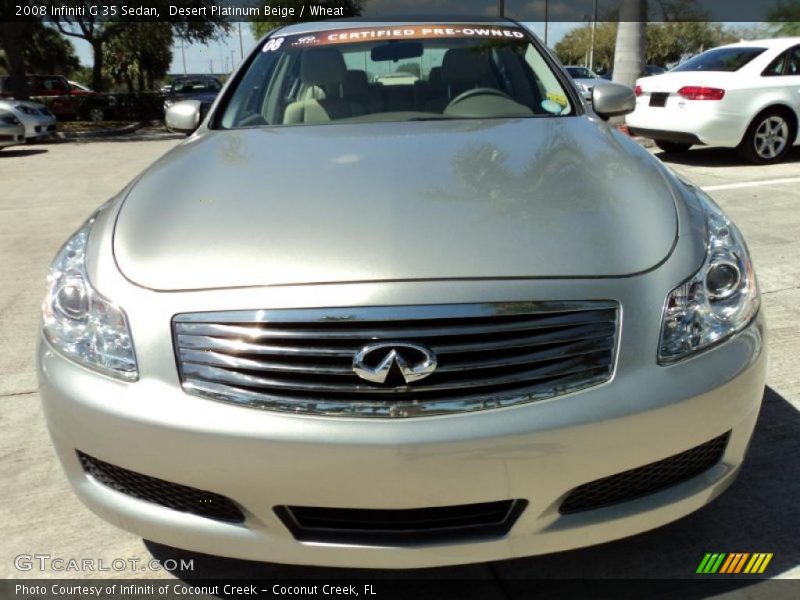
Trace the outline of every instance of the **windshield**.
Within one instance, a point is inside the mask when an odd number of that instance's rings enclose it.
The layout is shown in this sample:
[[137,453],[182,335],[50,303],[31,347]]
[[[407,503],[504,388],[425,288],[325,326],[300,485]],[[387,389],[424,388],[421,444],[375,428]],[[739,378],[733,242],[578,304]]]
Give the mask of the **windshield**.
[[731,48],[720,48],[707,51],[683,63],[672,70],[673,72],[684,71],[715,71],[732,72],[737,71],[764,52],[766,48],[746,47],[733,47]]
[[573,107],[557,76],[524,32],[515,26],[403,25],[332,30],[267,39],[234,91],[220,121],[223,128],[353,122],[568,115],[573,113]]

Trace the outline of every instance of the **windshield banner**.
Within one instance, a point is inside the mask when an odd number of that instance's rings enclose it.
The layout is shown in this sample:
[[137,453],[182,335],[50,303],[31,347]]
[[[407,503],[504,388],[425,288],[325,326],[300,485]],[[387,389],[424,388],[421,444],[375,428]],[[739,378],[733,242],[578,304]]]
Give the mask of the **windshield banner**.
[[294,35],[286,37],[275,37],[268,39],[263,48],[264,52],[274,51],[286,45],[293,48],[340,44],[362,41],[381,40],[475,38],[517,40],[526,40],[526,35],[517,27],[466,25],[423,24],[341,29]]

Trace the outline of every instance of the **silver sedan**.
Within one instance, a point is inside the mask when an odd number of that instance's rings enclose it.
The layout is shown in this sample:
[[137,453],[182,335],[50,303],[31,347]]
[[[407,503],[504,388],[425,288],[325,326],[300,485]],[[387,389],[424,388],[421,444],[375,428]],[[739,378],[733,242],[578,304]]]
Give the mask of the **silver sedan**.
[[89,217],[55,257],[48,280],[38,358],[41,395],[52,440],[75,494],[100,517],[150,540],[199,552],[283,563],[402,568],[497,560],[606,542],[666,524],[704,506],[735,481],[754,429],[766,380],[765,326],[753,264],[740,230],[717,205],[605,120],[634,110],[634,91],[611,83],[594,87],[591,110],[543,44],[520,25],[507,21],[299,24],[277,29],[256,46],[201,122],[201,101],[178,102],[166,112],[169,128],[193,133]]
[[2,99],[0,102],[0,109],[10,112],[23,124],[25,131],[25,135],[26,141],[39,141],[52,137],[57,128],[57,120],[55,116],[47,107],[39,103],[29,101],[10,99]]

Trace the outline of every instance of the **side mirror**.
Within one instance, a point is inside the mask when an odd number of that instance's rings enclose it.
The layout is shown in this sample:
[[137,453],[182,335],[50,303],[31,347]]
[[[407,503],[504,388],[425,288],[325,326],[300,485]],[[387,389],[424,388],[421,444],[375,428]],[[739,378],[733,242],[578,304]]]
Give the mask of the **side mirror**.
[[168,130],[183,133],[189,134],[195,131],[200,124],[201,116],[201,102],[198,100],[186,100],[175,103],[167,109],[165,116],[165,123]]
[[592,102],[593,108],[597,115],[606,120],[612,117],[621,116],[632,113],[636,107],[636,97],[632,89],[624,85],[611,83],[597,85],[593,88],[592,95]]

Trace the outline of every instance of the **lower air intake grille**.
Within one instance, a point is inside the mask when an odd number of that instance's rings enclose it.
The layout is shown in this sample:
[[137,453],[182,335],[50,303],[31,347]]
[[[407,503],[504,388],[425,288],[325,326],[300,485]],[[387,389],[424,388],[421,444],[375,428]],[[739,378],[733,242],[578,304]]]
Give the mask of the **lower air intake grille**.
[[717,464],[722,458],[730,436],[730,432],[701,445],[684,452],[656,462],[581,485],[569,493],[561,505],[560,512],[566,514],[590,510],[635,499],[671,487],[695,477]]
[[169,482],[109,464],[78,451],[78,457],[86,473],[98,482],[126,495],[171,509],[221,521],[237,523],[245,521],[244,516],[240,510],[230,499],[215,493]]
[[452,506],[408,509],[351,509],[287,506],[275,506],[275,512],[296,538],[301,541],[372,545],[413,545],[429,543],[440,543],[501,537],[509,531],[528,503],[524,499]]

